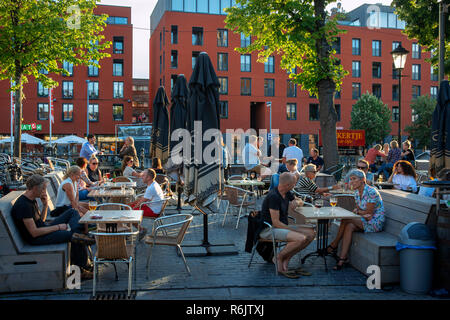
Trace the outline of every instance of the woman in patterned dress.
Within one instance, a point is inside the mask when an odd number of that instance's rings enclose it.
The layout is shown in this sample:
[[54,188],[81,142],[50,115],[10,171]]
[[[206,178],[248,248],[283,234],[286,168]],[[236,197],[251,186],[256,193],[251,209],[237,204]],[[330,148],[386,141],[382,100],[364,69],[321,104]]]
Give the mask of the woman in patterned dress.
[[353,232],[379,232],[383,230],[385,221],[384,208],[381,196],[377,189],[366,184],[366,179],[365,174],[362,170],[356,169],[349,172],[350,183],[355,191],[354,197],[355,195],[356,208],[352,211],[362,217],[359,219],[342,219],[337,235],[333,242],[328,246],[327,251],[330,253],[336,253],[340,241],[342,240],[341,250],[338,262],[334,268],[336,270],[340,270],[348,261],[347,256],[350,248]]

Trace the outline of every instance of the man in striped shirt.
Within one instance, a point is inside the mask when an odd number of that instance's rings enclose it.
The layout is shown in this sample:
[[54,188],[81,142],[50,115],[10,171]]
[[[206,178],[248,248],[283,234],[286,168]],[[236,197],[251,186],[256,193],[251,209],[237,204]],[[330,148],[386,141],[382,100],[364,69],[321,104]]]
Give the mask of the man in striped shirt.
[[315,195],[320,194],[324,196],[329,196],[330,194],[326,192],[335,189],[339,189],[338,185],[327,187],[319,188],[313,180],[316,176],[317,171],[317,167],[313,164],[309,164],[304,167],[304,171],[305,175],[300,177],[297,182],[295,189],[298,193],[304,194]]

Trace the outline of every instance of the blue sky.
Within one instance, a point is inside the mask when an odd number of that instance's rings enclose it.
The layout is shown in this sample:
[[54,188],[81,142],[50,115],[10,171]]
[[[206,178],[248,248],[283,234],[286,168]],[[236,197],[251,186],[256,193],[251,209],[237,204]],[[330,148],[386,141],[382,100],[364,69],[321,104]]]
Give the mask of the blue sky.
[[[153,9],[157,2],[157,0],[102,0],[96,2],[100,4],[111,5],[127,6],[131,7],[132,14],[133,34],[133,78],[149,78],[149,46],[148,48],[150,33],[150,16]],[[380,3],[384,5],[389,5],[393,0],[340,0],[343,9],[348,12],[363,4],[375,4]],[[336,7],[334,3],[327,8]]]

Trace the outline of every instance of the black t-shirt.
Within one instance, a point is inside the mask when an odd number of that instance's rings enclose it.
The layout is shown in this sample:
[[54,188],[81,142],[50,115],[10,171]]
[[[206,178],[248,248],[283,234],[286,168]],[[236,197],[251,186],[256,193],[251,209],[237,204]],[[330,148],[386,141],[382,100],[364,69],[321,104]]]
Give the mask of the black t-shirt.
[[415,161],[415,157],[414,152],[412,149],[408,149],[407,152],[408,152],[404,157],[403,155],[402,160],[405,160],[411,162]]
[[314,160],[314,158],[313,157],[309,157],[307,161],[308,164],[312,164],[316,165],[316,167],[325,165],[324,164],[324,160],[319,156],[320,157],[316,157],[318,158]]
[[28,199],[25,195],[21,195],[16,201],[13,206],[11,210],[11,214],[15,224],[21,235],[26,242],[30,242],[33,238],[24,224],[23,219],[32,218],[38,228],[45,226],[45,225],[41,218],[39,208],[37,204],[36,200],[32,200]]
[[264,221],[268,222],[272,225],[271,215],[269,209],[276,210],[280,211],[280,216],[279,220],[284,224],[288,225],[288,210],[289,202],[295,199],[293,194],[289,190],[284,199],[281,195],[278,190],[278,188],[273,188],[267,195],[263,202],[261,212]]
[[100,181],[101,174],[99,169],[98,168],[94,171],[90,169],[90,166],[87,167],[88,171],[88,176],[91,181],[94,182]]

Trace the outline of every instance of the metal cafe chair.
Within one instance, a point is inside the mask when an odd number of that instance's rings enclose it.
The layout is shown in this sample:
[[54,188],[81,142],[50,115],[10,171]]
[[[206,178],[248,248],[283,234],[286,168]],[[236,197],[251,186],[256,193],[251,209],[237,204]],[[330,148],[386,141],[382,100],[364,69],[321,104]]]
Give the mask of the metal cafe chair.
[[242,211],[243,208],[247,209],[248,207],[256,205],[256,199],[251,200],[249,201],[248,199],[250,195],[254,195],[254,192],[246,190],[234,186],[224,185],[224,194],[220,200],[226,200],[227,204],[224,215],[224,219],[222,223],[222,227],[224,226],[229,207],[239,208],[239,211],[237,219],[236,230],[238,227]]

